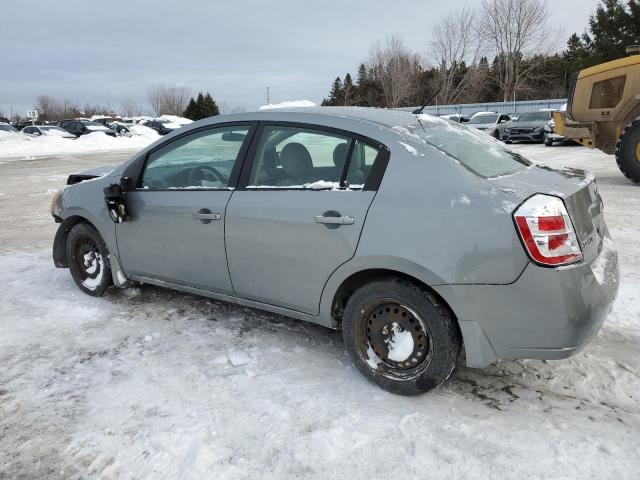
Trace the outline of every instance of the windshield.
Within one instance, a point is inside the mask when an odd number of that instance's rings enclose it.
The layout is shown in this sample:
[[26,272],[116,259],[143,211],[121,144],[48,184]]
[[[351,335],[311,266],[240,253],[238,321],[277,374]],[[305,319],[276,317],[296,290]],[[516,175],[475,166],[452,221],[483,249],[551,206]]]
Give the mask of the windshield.
[[17,132],[19,131],[12,126],[8,124],[0,124],[0,130],[2,131]]
[[527,160],[517,153],[510,150],[490,136],[476,130],[467,128],[459,124],[426,115],[419,115],[417,123],[404,127],[395,127],[394,129],[402,133],[407,129],[409,134],[434,147],[456,160],[473,172],[483,177],[491,177],[513,173],[521,170],[532,164]]
[[497,121],[498,115],[496,114],[480,114],[478,115],[474,115],[468,123],[471,124],[477,124],[494,123]]
[[523,121],[521,122],[530,121],[548,121],[551,117],[551,113],[546,111],[537,112],[530,112],[524,113],[518,117],[518,121]]

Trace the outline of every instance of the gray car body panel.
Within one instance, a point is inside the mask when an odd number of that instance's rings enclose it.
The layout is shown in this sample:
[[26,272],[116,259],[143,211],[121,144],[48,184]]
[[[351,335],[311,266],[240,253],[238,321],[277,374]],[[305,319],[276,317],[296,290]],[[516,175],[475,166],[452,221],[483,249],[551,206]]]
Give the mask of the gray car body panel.
[[[352,275],[365,270],[382,269],[410,276],[431,287],[449,306],[458,319],[464,339],[467,365],[482,368],[498,358],[560,358],[579,350],[601,324],[618,289],[616,251],[605,253],[602,240],[608,233],[600,212],[596,212],[598,236],[585,246],[585,262],[575,266],[550,269],[531,264],[514,227],[512,215],[517,206],[538,191],[562,197],[571,213],[602,207],[597,192],[583,193],[593,179],[578,172],[554,172],[531,166],[518,173],[492,179],[481,178],[444,153],[392,128],[410,123],[414,117],[404,112],[363,108],[320,108],[264,111],[215,117],[198,121],[160,139],[102,177],[64,188],[59,218],[64,219],[76,215],[87,219],[96,227],[127,278],[247,305],[336,328],[337,324],[331,312],[337,289]],[[295,122],[336,128],[373,139],[389,147],[390,160],[377,192],[303,191],[230,191],[212,205],[223,217],[216,225],[202,225],[190,219],[174,224],[156,211],[146,241],[165,230],[210,232],[218,252],[208,261],[221,263],[216,280],[206,284],[201,275],[194,280],[195,263],[168,255],[169,240],[153,246],[150,256],[169,264],[162,272],[146,272],[127,263],[126,240],[116,241],[116,234],[125,235],[131,225],[113,223],[107,213],[102,188],[119,181],[126,169],[158,145],[202,127],[249,121]],[[329,209],[354,217],[354,224],[331,229],[312,220]],[[205,192],[197,192],[200,197],[183,195],[183,218],[188,218],[189,211],[208,206]],[[585,242],[590,236],[588,219],[574,219],[579,237]],[[611,274],[608,283],[599,283],[590,267],[596,262]],[[197,248],[197,238],[181,254]],[[182,192],[155,192],[171,196]],[[195,252],[206,256],[206,248]]]

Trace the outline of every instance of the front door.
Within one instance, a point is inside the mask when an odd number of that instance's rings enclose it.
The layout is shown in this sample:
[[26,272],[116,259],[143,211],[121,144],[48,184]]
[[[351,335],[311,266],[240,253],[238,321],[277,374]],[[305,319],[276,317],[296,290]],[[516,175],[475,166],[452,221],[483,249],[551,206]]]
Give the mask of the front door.
[[126,194],[126,201],[129,218],[116,226],[118,250],[123,270],[128,274],[151,278],[226,294],[232,293],[225,253],[224,226],[225,209],[233,190],[232,172],[237,161],[241,162],[250,129],[249,124],[209,128],[180,137],[160,147],[149,154],[135,190]]
[[244,171],[240,186],[233,194],[227,208],[226,226],[227,254],[232,283],[237,296],[312,314],[317,314],[322,290],[331,273],[354,255],[369,206],[375,195],[375,188],[368,188],[367,179],[380,148],[355,139],[347,133],[280,125],[265,125],[258,130],[259,139],[250,170]]

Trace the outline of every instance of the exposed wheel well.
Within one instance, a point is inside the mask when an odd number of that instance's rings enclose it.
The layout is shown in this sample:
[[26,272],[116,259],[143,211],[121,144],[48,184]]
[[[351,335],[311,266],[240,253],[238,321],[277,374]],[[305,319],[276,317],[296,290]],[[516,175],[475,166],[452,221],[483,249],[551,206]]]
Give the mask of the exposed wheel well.
[[76,224],[84,222],[93,226],[90,221],[83,217],[75,215],[77,216],[72,216],[62,221],[55,235],[53,247],[53,257],[55,266],[59,268],[68,268],[68,265],[66,255],[66,244],[69,232]]
[[434,290],[428,285],[413,276],[400,272],[388,269],[368,269],[353,274],[343,281],[335,293],[332,304],[332,316],[339,325],[346,305],[352,294],[360,287],[374,280],[393,278],[408,281],[417,285],[422,288],[427,290],[450,312],[453,317],[460,333],[457,317],[455,313],[444,299]]

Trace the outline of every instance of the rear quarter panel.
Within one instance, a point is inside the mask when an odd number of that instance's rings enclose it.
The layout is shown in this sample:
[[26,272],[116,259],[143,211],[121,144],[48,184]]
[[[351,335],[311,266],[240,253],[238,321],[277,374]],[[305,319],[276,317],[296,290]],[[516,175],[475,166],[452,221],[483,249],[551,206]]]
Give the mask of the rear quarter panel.
[[488,181],[472,173],[463,166],[438,150],[407,138],[391,134],[384,142],[390,149],[391,157],[379,190],[369,210],[355,257],[336,270],[327,283],[321,303],[321,315],[326,322],[329,318],[333,296],[341,283],[352,274],[367,269],[383,268],[398,271],[414,277],[431,286],[439,285],[510,284],[518,278],[529,262],[514,227],[511,213],[518,207],[513,193],[495,186]]

